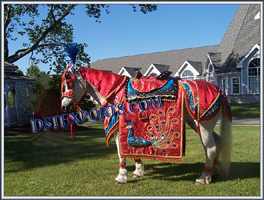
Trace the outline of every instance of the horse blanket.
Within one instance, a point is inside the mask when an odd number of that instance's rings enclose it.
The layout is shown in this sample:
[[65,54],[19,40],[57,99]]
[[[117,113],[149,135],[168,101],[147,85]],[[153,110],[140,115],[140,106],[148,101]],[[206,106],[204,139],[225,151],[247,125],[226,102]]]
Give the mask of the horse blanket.
[[[123,112],[115,114],[105,119],[106,143],[107,146],[112,136],[117,129],[119,133],[118,135],[120,154],[121,158],[146,159],[151,159],[163,161],[180,162],[185,150],[184,129],[183,118],[184,120],[183,106],[186,106],[189,113],[197,124],[199,134],[199,122],[206,122],[213,118],[218,112],[221,106],[224,105],[225,110],[231,120],[232,116],[226,95],[214,84],[198,80],[179,80],[175,78],[171,78],[167,80],[157,81],[152,77],[145,78],[137,80],[133,77],[128,79],[126,86],[116,95],[115,104],[123,104]],[[150,84],[155,82],[155,84]]]

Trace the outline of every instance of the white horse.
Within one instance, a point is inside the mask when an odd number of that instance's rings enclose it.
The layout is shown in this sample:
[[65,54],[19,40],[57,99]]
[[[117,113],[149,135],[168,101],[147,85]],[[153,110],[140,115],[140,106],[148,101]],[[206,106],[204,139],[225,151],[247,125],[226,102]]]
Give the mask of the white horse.
[[[200,133],[199,135],[205,152],[206,160],[205,164],[204,169],[200,177],[195,180],[195,184],[209,184],[212,180],[212,175],[220,175],[220,169],[222,175],[228,175],[229,171],[230,163],[231,137],[231,122],[225,112],[223,108],[221,108],[217,115],[213,119],[208,122],[204,123],[200,122]],[[75,73],[74,88],[74,93],[72,97],[66,96],[62,96],[61,102],[61,106],[64,112],[71,112],[74,108],[74,104],[77,104],[83,95],[87,93],[95,99],[101,105],[106,102],[107,99],[103,98],[97,88],[83,77],[82,77],[77,69]],[[116,178],[114,183],[126,183],[127,181],[126,159],[120,158],[119,146],[117,136],[119,131],[116,131],[115,135],[115,139],[117,147],[117,151],[119,156],[120,162],[119,174]],[[185,105],[184,107],[184,123],[187,123],[193,130],[197,132],[197,122],[193,120],[193,119],[188,112]],[[144,176],[144,166],[139,158],[135,164],[135,170],[132,177],[140,177]],[[220,131],[220,135],[214,132],[214,128],[218,120],[220,113],[222,113],[221,126]],[[62,83],[62,93],[68,92],[68,90],[64,83]],[[220,166],[218,164],[218,159],[220,155],[221,151]]]

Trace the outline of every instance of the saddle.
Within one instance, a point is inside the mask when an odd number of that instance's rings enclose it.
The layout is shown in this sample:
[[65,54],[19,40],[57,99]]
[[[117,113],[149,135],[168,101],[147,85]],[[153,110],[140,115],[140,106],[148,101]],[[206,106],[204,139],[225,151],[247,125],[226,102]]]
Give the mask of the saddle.
[[170,77],[171,72],[167,71],[163,72],[161,75],[157,76],[150,76],[152,77],[142,76],[142,75],[138,70],[136,74],[136,75],[128,80],[126,88],[126,98],[128,102],[135,100],[145,99],[150,98],[156,98],[160,96],[163,100],[170,99],[176,99],[177,97],[178,80],[179,79]]

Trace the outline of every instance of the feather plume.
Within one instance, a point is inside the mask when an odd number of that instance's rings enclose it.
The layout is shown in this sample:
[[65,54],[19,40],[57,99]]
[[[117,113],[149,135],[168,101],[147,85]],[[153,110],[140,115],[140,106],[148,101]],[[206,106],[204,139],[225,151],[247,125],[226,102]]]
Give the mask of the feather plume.
[[65,47],[65,50],[67,54],[71,59],[72,63],[75,64],[77,54],[80,49],[80,48],[77,43],[72,43],[68,45]]

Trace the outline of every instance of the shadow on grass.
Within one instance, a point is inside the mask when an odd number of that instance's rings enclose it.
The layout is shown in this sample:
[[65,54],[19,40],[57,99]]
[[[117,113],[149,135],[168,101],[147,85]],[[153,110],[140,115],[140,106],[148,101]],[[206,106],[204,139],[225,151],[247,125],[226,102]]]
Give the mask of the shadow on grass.
[[[21,135],[5,137],[5,154],[4,158],[6,164],[11,163],[11,166],[12,167],[5,167],[5,172],[14,172],[21,171],[44,166],[48,166],[68,163],[77,160],[89,158],[90,159],[101,159],[117,153],[116,148],[113,142],[109,147],[105,147],[105,132],[100,128],[89,128],[76,132],[76,139],[72,141],[70,132],[61,132],[55,133],[53,132],[37,133],[33,135]],[[13,164],[12,163],[18,163],[17,165]]]
[[[156,179],[174,181],[193,181],[198,178],[201,174],[205,163],[184,164],[184,163],[180,164],[170,163],[161,163],[159,164],[151,164],[145,165],[145,176],[140,180],[149,179]],[[252,178],[256,177],[260,177],[260,163],[254,162],[250,162],[246,163],[242,162],[231,162],[231,168],[230,175],[227,177],[220,176],[215,180],[213,179],[212,183],[216,182],[220,182],[230,180],[240,180]],[[133,167],[129,167],[128,170],[134,170]]]

